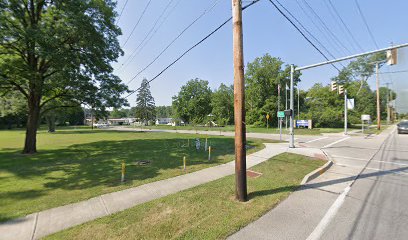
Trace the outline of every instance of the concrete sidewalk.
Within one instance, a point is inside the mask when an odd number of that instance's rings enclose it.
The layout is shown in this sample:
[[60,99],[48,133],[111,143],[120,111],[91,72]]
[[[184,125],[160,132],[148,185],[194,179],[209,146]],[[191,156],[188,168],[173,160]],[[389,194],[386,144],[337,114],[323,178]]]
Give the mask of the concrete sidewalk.
[[[168,179],[147,184],[117,192],[106,194],[84,201],[59,207],[46,210],[4,223],[0,224],[0,239],[37,239],[68,228],[102,217],[130,208],[137,205],[206,183],[233,174],[234,172],[234,161],[224,164]],[[266,143],[264,149],[247,156],[247,167],[249,168],[287,151],[287,144],[276,144]],[[301,154],[321,158],[323,156],[320,150],[316,149],[304,149],[300,148],[297,150],[291,149],[291,152],[298,152]]]
[[[320,141],[311,142],[304,147],[316,146],[320,146],[335,164],[326,172],[315,179],[309,182],[293,193],[284,201],[257,220],[251,223],[239,231],[229,237],[230,240],[253,239],[263,239],[267,240],[280,239],[308,239],[308,236],[315,230],[335,201],[345,190],[350,184],[360,173],[364,166],[355,164],[353,167],[349,167],[350,163],[350,158],[372,158],[381,147],[383,142],[387,139],[388,135],[392,133],[393,129],[391,128],[384,131],[380,134],[369,138],[365,136],[351,137],[345,137],[340,141],[336,141],[329,145],[323,137]],[[338,158],[338,155],[347,156],[347,159]],[[329,239],[337,239],[334,235]]]

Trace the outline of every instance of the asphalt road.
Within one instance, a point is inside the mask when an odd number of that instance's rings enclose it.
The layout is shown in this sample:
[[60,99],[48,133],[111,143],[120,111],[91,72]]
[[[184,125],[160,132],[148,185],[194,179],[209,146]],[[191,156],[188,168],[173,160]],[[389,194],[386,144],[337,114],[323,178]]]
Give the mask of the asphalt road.
[[391,128],[379,135],[365,136],[348,136],[334,135],[308,139],[300,138],[297,142],[297,146],[323,149],[335,164],[326,173],[308,183],[292,194],[286,200],[257,220],[230,237],[229,239],[327,239],[408,239],[408,135],[399,135],[395,133],[395,128]]
[[336,146],[336,148],[346,147],[352,150],[353,155],[336,150],[328,152],[337,160],[338,165],[343,165],[348,168],[353,168],[361,171],[357,178],[352,184],[343,202],[325,228],[319,239],[408,239],[408,134],[404,135],[399,135],[394,131],[382,144],[377,151],[372,145],[354,141],[345,141],[343,145]]

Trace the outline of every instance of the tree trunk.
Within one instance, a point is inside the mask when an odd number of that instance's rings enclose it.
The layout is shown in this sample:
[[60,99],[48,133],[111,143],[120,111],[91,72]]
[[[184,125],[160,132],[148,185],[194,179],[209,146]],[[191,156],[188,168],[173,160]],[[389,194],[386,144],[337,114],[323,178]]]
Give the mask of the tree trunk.
[[24,144],[23,154],[32,154],[37,152],[36,147],[36,138],[40,115],[40,97],[39,97],[34,94],[30,94],[28,101],[28,105],[29,107],[27,124],[26,129],[25,146]]

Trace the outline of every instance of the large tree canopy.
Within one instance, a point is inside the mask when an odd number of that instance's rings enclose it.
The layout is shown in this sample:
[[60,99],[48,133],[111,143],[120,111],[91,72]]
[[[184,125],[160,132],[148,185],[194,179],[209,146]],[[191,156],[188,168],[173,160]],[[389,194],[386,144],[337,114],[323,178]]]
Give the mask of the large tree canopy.
[[208,81],[202,80],[197,78],[189,81],[184,85],[182,86],[180,91],[177,95],[173,97],[173,107],[176,117],[180,118],[184,121],[190,123],[202,123],[205,119],[207,115],[211,113],[211,98],[212,92],[208,85]]
[[117,38],[121,31],[115,24],[115,1],[109,0],[56,0],[52,1],[40,0],[0,0],[0,91],[18,91],[27,99],[28,117],[25,146],[23,153],[36,153],[36,132],[40,115],[54,108],[77,106],[83,102],[95,108],[100,108],[120,106],[126,101],[120,97],[123,92],[127,91],[127,87],[120,83],[120,79],[112,73],[111,62],[116,60],[122,53]]
[[[284,94],[285,86],[290,85],[290,65],[283,66],[285,65],[279,58],[273,57],[266,53],[263,57],[258,57],[252,62],[248,64],[245,74],[246,88],[246,101],[247,117],[246,119],[248,124],[265,125],[266,123],[265,115],[269,114],[276,119],[276,114],[278,103],[278,85],[281,85],[281,104],[280,109],[282,110],[284,107],[285,98]],[[295,86],[299,81],[300,73],[295,71],[294,80]],[[277,121],[273,121],[271,122],[277,125]]]
[[219,124],[222,125],[233,124],[234,122],[234,89],[233,85],[227,86],[225,84],[221,83],[220,87],[213,92],[211,101],[212,113]]

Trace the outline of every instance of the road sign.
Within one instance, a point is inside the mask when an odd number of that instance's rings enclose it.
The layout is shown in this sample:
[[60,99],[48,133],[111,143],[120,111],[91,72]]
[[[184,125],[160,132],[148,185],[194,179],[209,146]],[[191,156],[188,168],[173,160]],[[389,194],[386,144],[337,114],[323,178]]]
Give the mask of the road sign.
[[284,118],[285,116],[285,115],[284,111],[278,111],[277,114],[278,118]]
[[297,120],[296,123],[297,128],[298,127],[302,126],[303,127],[309,127],[309,121],[307,120]]
[[266,118],[269,119],[270,117],[269,113],[268,115],[267,113]]
[[351,110],[353,110],[355,105],[354,100],[355,99],[347,99],[347,108]]
[[371,121],[371,116],[369,115],[361,115],[361,120],[364,121]]

